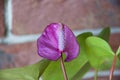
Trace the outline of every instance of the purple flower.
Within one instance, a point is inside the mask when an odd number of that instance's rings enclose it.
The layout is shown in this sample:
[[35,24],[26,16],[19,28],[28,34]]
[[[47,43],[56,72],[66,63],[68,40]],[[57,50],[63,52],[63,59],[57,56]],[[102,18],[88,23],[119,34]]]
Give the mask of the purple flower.
[[40,56],[50,60],[56,60],[60,58],[62,56],[60,55],[64,53],[66,54],[66,58],[65,61],[67,62],[72,60],[78,56],[79,52],[79,45],[76,39],[76,38],[73,33],[66,25],[59,23],[53,23],[49,25],[45,28],[45,29],[41,36],[38,38],[37,43],[38,53]]

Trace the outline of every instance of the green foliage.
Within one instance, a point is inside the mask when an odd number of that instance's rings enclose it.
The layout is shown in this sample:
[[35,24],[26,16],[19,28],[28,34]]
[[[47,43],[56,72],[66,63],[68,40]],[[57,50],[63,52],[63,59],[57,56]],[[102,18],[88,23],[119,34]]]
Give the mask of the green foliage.
[[[80,53],[78,57],[74,60],[70,62],[65,63],[65,66],[67,73],[69,79],[73,78],[71,79],[75,80],[73,74],[74,76],[75,74],[76,78],[80,79],[83,75],[84,74],[90,69],[88,69],[89,67],[90,66],[86,67],[85,66],[87,62],[88,64],[88,59],[86,57],[84,48],[85,42],[84,42],[87,37],[92,35],[92,33],[88,32],[90,33],[84,33],[78,36],[77,38],[78,42],[80,45]],[[60,61],[59,60],[55,62],[51,62],[49,66],[47,68],[42,76],[43,80],[49,80],[47,79],[52,80],[63,80],[63,75],[61,69],[60,62],[59,64]],[[81,75],[82,76],[77,76],[76,77],[76,73],[79,73],[77,75]],[[81,71],[82,70],[83,72],[82,71],[82,75],[79,71]],[[84,69],[83,71],[82,68],[83,69]]]
[[[113,58],[109,58],[111,59],[104,61],[102,65],[101,64],[99,69],[103,71],[103,70],[107,70],[110,69],[113,61]],[[118,59],[117,58],[116,67],[116,68],[120,68],[120,60]]]
[[4,70],[0,70],[0,80],[38,80],[41,75],[49,64],[51,62],[47,60],[42,60],[37,63],[29,66],[28,66],[21,68],[8,69]]
[[[85,48],[85,39],[88,37],[94,35],[90,32],[85,32],[77,36],[77,39],[80,46],[80,56],[83,55],[82,57],[84,56],[85,60],[87,60],[85,64],[84,63],[84,67],[83,65],[79,70],[80,71],[75,72],[77,73],[72,77],[72,80],[80,80],[87,71],[89,71],[89,70],[91,67],[85,54],[86,53]],[[78,58],[81,59],[82,59],[82,58]]]
[[116,54],[120,61],[120,45],[116,53]]
[[113,57],[114,54],[108,43],[104,40],[100,38],[96,37],[88,37],[86,40],[86,49],[87,53],[86,51],[87,57],[89,59],[90,63],[92,66],[93,67],[96,69],[100,68],[99,67],[103,62],[111,57]]
[[98,34],[98,38],[99,37],[103,39],[108,42],[109,41],[110,31],[110,27],[105,27],[107,28],[103,28],[101,32]]
[[[63,80],[63,75],[61,70],[60,61],[58,60],[59,61],[54,61],[50,63],[50,64],[45,71],[42,76],[43,80],[49,80],[47,79],[52,80]],[[68,77],[70,80],[73,76],[74,75],[75,75],[78,70],[79,72],[79,70],[83,65],[84,67],[84,63],[85,64],[87,60],[83,59],[80,59],[78,58],[70,62],[65,63],[65,67],[67,72]],[[83,57],[84,59],[84,56]]]
[[80,70],[75,74],[71,80],[79,80],[83,77],[86,72],[88,72],[91,67],[91,66],[88,61],[85,65],[84,63],[84,67],[83,65]]

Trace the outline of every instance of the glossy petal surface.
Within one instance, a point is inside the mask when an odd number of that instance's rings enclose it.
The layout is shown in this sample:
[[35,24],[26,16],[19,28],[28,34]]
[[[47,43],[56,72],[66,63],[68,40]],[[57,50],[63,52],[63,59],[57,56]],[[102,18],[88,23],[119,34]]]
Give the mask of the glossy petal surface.
[[78,56],[79,50],[79,46],[77,41],[72,31],[66,26],[60,23],[53,23],[49,25],[48,25],[42,34],[38,39],[37,41],[38,53],[39,55],[47,59],[53,60],[57,60],[60,56],[61,58],[61,53],[65,53],[66,54],[66,58],[65,61],[70,61]]
[[66,26],[64,26],[65,38],[65,47],[64,51],[66,55],[66,57],[65,61],[70,61],[78,56],[79,52],[79,48],[80,50],[79,45],[76,39],[76,38],[71,30]]

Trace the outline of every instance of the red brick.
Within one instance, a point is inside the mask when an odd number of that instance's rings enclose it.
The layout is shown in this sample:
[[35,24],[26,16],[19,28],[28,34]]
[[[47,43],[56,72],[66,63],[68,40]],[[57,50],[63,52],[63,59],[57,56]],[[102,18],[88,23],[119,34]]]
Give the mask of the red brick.
[[120,45],[120,33],[115,33],[117,34],[112,34],[110,37],[110,44],[113,50],[116,52],[116,51]]
[[[39,57],[37,53],[36,42],[32,42],[30,43],[19,44],[13,45],[0,45],[0,51],[1,51],[5,54],[1,54],[4,55],[2,56],[6,58],[3,59],[3,62],[5,62],[2,66],[2,68],[19,67],[29,65],[37,62],[41,59],[40,55]],[[7,60],[7,56],[10,56],[8,57],[13,59],[11,61]],[[11,64],[9,66],[9,63],[13,63]]]
[[[120,12],[119,7],[114,4],[113,6],[113,2],[110,0],[51,0],[53,1],[49,0],[13,0],[13,15],[14,13],[13,20],[13,32],[16,34],[25,34],[40,33],[45,28],[47,24],[54,22],[61,22],[67,24],[72,29],[76,30],[80,29],[97,28],[103,26],[120,26],[120,22],[119,24],[120,18]],[[117,0],[113,1],[115,2]]]
[[4,0],[0,0],[0,37],[3,37],[5,32],[4,23]]

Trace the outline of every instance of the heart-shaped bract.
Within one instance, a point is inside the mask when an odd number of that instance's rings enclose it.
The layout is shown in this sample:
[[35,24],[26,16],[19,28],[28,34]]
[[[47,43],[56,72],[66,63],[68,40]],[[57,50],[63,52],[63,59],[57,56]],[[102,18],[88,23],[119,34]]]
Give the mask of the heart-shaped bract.
[[66,57],[65,61],[67,62],[72,60],[78,56],[79,52],[79,45],[74,34],[73,33],[66,25],[59,23],[53,23],[49,25],[48,25],[43,32],[39,38],[38,37],[37,43],[38,53],[41,57],[51,60],[56,60],[60,58],[63,53],[67,54],[66,55]]

